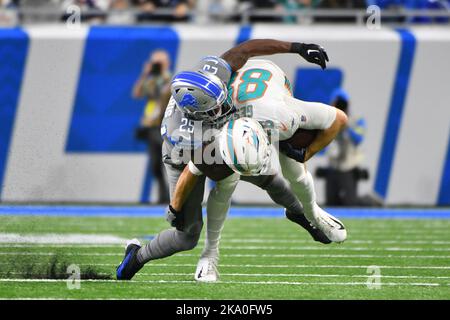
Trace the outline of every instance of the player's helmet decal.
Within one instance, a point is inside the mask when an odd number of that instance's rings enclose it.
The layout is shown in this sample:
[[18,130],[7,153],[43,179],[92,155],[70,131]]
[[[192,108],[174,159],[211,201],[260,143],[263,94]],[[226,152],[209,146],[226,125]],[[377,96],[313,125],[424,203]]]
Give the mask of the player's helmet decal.
[[185,94],[179,104],[180,107],[184,108],[188,106],[195,108],[198,108],[198,102],[197,100],[192,94],[188,93],[186,94]]

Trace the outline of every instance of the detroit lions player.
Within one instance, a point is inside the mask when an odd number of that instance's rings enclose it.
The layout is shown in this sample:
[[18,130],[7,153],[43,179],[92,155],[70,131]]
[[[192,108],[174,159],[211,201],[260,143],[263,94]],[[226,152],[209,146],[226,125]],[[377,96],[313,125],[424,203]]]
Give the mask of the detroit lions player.
[[[136,272],[140,270],[147,261],[163,258],[178,252],[194,248],[198,241],[203,223],[201,217],[201,203],[203,195],[205,177],[200,177],[191,189],[190,195],[183,199],[184,204],[178,208],[176,217],[172,212],[168,212],[167,218],[175,228],[166,230],[160,233],[144,247],[135,239],[127,243],[123,260],[117,269],[116,275],[118,280],[127,280],[132,278]],[[217,74],[224,70],[223,77],[229,79],[232,72],[241,68],[250,57],[280,53],[295,53],[299,54],[308,61],[319,65],[324,69],[328,59],[323,48],[314,44],[293,43],[268,39],[262,40],[257,39],[247,41],[227,51],[215,66],[208,62],[208,67]],[[167,173],[169,177],[170,193],[171,199],[177,182],[185,164],[177,162],[169,145],[166,140],[163,144],[163,156]],[[232,109],[231,105],[225,105],[226,95],[215,97],[213,106],[207,96],[201,103],[206,115],[215,120],[221,116],[225,116]],[[317,238],[320,231],[310,226],[307,221],[303,221],[308,231],[315,232]],[[229,184],[234,185],[233,177],[216,185],[220,186]],[[192,97],[187,96],[181,103],[187,105],[193,102]],[[267,189],[271,181],[262,180],[261,186]],[[185,120],[184,129],[189,130],[189,120]],[[329,242],[327,238],[322,236],[322,242]],[[213,198],[218,192],[211,193]],[[204,64],[203,69],[208,68]],[[194,92],[195,88],[191,88]]]
[[[328,238],[336,242],[343,242],[346,238],[346,230],[341,222],[324,211],[316,204],[314,186],[311,174],[306,169],[302,162],[306,161],[328,144],[346,124],[347,118],[345,114],[333,107],[322,104],[305,102],[293,98],[286,84],[287,79],[282,70],[269,60],[251,60],[233,76],[228,89],[234,105],[239,109],[248,108],[252,117],[261,121],[269,122],[281,141],[282,151],[280,160],[284,175],[289,181],[294,192],[303,204],[305,214],[310,222],[316,227],[322,230]],[[215,115],[211,115],[211,108],[203,109],[203,105],[197,104],[190,104],[194,99],[185,100],[184,95],[190,95],[189,89],[193,87],[202,88],[201,81],[196,82],[195,77],[191,77],[191,73],[182,73],[175,76],[172,83],[172,93],[177,102],[177,106],[192,117],[197,118],[203,117],[209,120],[214,119]],[[170,208],[174,216],[179,216],[178,209],[184,202],[184,198],[189,192],[191,186],[195,184],[196,176],[203,172],[190,162],[189,170],[185,169],[179,180]],[[323,130],[309,147],[302,150],[296,150],[290,145],[282,141],[291,137],[299,128],[308,129],[318,129]],[[216,271],[216,267],[210,269],[210,265],[216,263],[218,250],[208,250],[210,246],[208,239],[197,270],[196,279],[199,273],[208,274],[204,270]],[[225,193],[231,195],[236,185],[229,184],[230,190]],[[209,72],[210,68],[203,68],[202,73]],[[215,79],[210,74],[208,79]],[[228,90],[223,86],[223,91]],[[216,278],[213,273],[212,279]]]

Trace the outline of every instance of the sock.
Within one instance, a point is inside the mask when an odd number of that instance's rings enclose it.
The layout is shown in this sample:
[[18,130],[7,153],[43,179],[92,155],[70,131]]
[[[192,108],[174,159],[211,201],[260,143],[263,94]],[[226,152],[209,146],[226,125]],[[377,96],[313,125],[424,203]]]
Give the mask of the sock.
[[137,254],[137,259],[139,263],[145,263],[151,260],[160,259],[165,257],[170,256],[178,252],[183,251],[189,250],[195,247],[201,234],[193,234],[191,235],[184,232],[179,231],[175,229],[169,229],[161,232],[153,239],[148,243],[144,246],[140,248]]
[[315,191],[313,178],[310,172],[306,171],[299,179],[297,179],[295,183],[291,183],[292,189],[299,199],[303,206],[305,217],[311,222],[315,222],[317,215],[315,208],[317,206],[316,201],[316,195]]
[[221,234],[231,202],[231,197],[239,180],[239,176],[235,174],[225,179],[217,182],[215,186],[210,193],[207,202],[207,227],[205,243],[205,247],[202,253],[201,257],[211,257],[218,258],[219,254],[219,243]]

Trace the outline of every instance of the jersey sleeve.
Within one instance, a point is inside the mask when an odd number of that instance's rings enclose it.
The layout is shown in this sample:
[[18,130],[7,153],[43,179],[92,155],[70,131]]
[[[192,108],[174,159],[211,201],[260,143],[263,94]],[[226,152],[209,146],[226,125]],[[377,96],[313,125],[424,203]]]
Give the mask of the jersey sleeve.
[[203,175],[203,172],[199,169],[198,168],[191,160],[188,164],[189,171],[193,174],[197,176],[199,176]]

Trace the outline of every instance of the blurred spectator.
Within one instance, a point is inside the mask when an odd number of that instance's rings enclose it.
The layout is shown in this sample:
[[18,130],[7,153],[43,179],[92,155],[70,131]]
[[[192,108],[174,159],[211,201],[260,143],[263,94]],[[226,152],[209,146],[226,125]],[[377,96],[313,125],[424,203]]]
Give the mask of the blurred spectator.
[[[450,0],[367,0],[367,5],[378,5],[381,9],[398,10],[406,9],[413,10],[450,10]],[[414,16],[416,17],[398,18],[392,18],[382,17],[382,21],[387,22],[398,22],[419,23],[430,23],[435,22],[444,23],[448,23],[449,19],[445,17],[438,17]]]
[[[234,13],[238,10],[238,0],[197,0],[197,15],[201,9],[207,7],[207,12],[212,20],[210,21],[231,21]],[[201,21],[207,21],[210,19],[202,17],[204,19]],[[199,21],[197,16],[197,21]]]
[[[298,11],[298,10],[307,9],[311,9],[316,7],[320,4],[321,0],[280,0],[278,1],[288,12],[292,12],[294,13]],[[293,15],[291,16],[287,16],[284,18],[284,22],[293,23],[299,22],[297,16]],[[308,17],[303,17],[303,18],[301,22],[306,23],[310,23],[314,20]]]
[[335,9],[353,9],[358,8],[356,9],[366,8],[366,0],[322,0],[321,4],[320,2],[320,7],[322,8]]
[[[282,9],[282,5],[276,0],[240,0],[239,7],[239,12],[249,11],[250,13],[253,9],[260,10],[267,10],[278,11]],[[265,15],[257,14],[253,14],[249,13],[249,22],[279,22],[283,21],[282,17],[271,14]]]
[[134,14],[129,11],[131,8],[129,0],[112,0],[110,8],[111,9],[106,22],[109,24],[131,24],[135,23],[136,19]]
[[[450,1],[446,0],[405,0],[405,8],[415,10],[450,10]],[[444,17],[434,17],[416,16],[418,17],[408,18],[406,22],[419,23],[430,23],[434,22],[443,23],[448,23],[449,19]]]
[[[135,5],[140,9],[141,13],[137,17],[138,22],[147,21],[165,21],[169,22],[178,21],[187,21],[189,18],[189,12],[191,8],[194,4],[193,1],[183,0],[132,0],[134,5]],[[155,13],[155,9],[171,9],[171,12],[167,14],[159,13]]]
[[15,2],[11,0],[0,0],[0,26],[14,26],[18,24],[18,19],[17,6]]
[[91,23],[101,23],[105,21],[107,16],[107,11],[110,5],[111,0],[63,0],[62,7],[65,13],[61,19],[66,22],[70,15],[70,14],[66,12],[69,7],[73,5],[77,6],[82,10],[81,17],[81,21]]
[[[366,9],[366,0],[323,0],[317,8],[324,9],[349,10],[359,9],[364,10]],[[314,22],[337,23],[355,23],[357,20],[355,16],[350,14],[347,16],[338,15],[340,16],[333,15],[333,12],[329,16],[317,17]]]
[[148,61],[145,61],[141,75],[134,85],[132,94],[134,98],[146,98],[147,102],[141,122],[140,126],[136,132],[136,138],[147,142],[153,176],[157,180],[159,192],[158,203],[168,203],[169,196],[165,173],[162,161],[162,141],[160,133],[160,126],[170,95],[170,89],[169,89],[171,77],[170,69],[170,59],[168,53],[163,50],[156,50],[151,55]]
[[360,167],[364,159],[360,146],[364,138],[366,128],[366,124],[364,118],[353,118],[349,114],[349,96],[343,89],[337,89],[332,93],[331,100],[331,105],[347,113],[349,116],[349,124],[347,128],[340,132],[336,138],[325,151],[329,160],[329,168],[319,168],[315,174],[326,179],[326,206],[379,206],[383,204],[377,197],[370,195],[359,197],[357,189],[358,181],[368,179],[368,171]]

